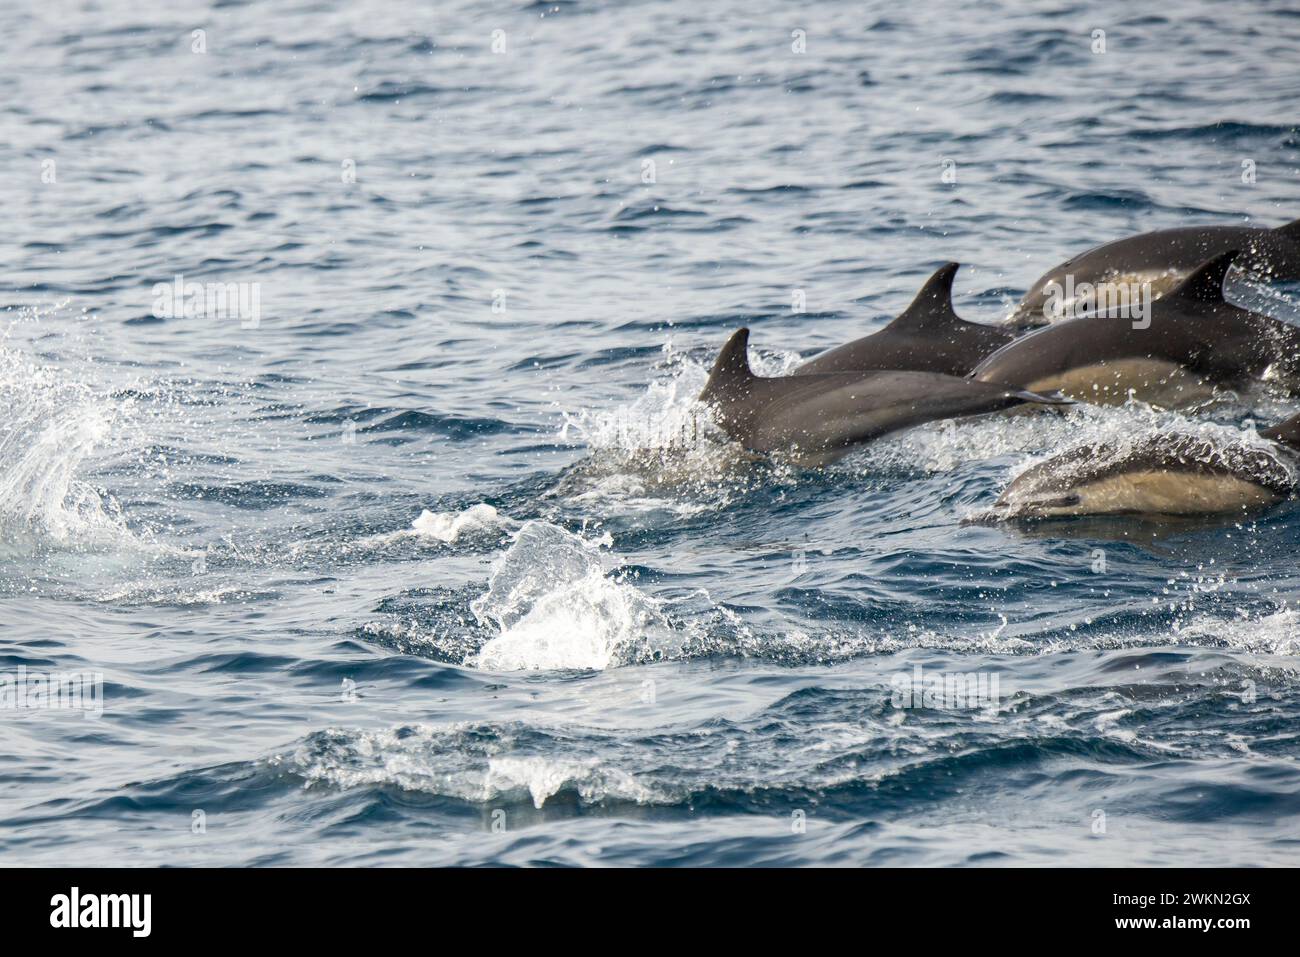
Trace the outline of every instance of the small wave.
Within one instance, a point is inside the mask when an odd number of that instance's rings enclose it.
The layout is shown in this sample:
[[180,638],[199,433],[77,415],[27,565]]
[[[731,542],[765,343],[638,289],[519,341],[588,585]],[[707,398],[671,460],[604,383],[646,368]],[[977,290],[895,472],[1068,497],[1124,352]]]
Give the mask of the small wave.
[[[914,809],[919,793],[930,801],[1020,771],[1057,776],[1064,787],[1076,775],[1078,756],[1103,750],[1114,763],[1135,764],[1160,759],[1234,755],[1272,733],[1287,715],[1292,676],[1243,668],[1225,659],[1209,668],[1185,655],[1114,651],[1072,663],[1083,687],[1059,687],[1060,678],[1034,679],[1025,687],[1005,683],[984,708],[897,707],[890,690],[902,664],[887,661],[868,683],[857,687],[811,685],[791,691],[745,715],[716,716],[692,725],[648,728],[635,733],[574,724],[557,727],[518,720],[404,724],[382,729],[336,728],[315,732],[263,763],[308,788],[395,788],[443,797],[495,811],[557,805],[561,814],[578,807],[651,805],[699,811],[718,807],[761,810],[814,803],[825,813],[858,816],[866,806],[876,813]],[[1208,712],[1216,716],[1217,727],[1198,728],[1194,721]],[[983,667],[1001,676],[1006,663],[992,658]]]
[[1297,126],[1255,124],[1243,122],[1220,121],[1215,123],[1196,126],[1180,126],[1168,128],[1154,128],[1133,130],[1129,135],[1134,139],[1147,140],[1182,139],[1213,142],[1224,141],[1258,140],[1262,141],[1283,139],[1296,135]]
[[413,725],[374,731],[327,730],[312,735],[293,752],[273,756],[266,762],[271,767],[287,769],[301,777],[305,788],[321,785],[343,789],[375,785],[394,785],[405,790],[439,794],[470,803],[529,801],[537,809],[562,792],[573,791],[585,805],[610,801],[650,803],[657,795],[630,774],[608,766],[596,758],[569,754],[550,756],[508,754],[533,739],[548,740],[550,735],[518,725],[490,726],[462,723],[448,726]]
[[1127,212],[1148,210],[1154,208],[1155,204],[1151,198],[1141,191],[1116,189],[1112,190],[1086,191],[1069,193],[1061,203],[1067,210],[1081,212],[1098,212],[1114,210],[1122,210]]
[[406,527],[374,534],[372,522],[352,516],[345,521],[336,516],[327,529],[314,529],[307,537],[286,543],[248,542],[221,542],[209,546],[209,553],[243,564],[278,567],[287,563],[302,568],[319,568],[321,561],[333,565],[425,559],[430,549],[481,552],[495,550],[519,526],[519,522],[488,504],[480,502],[458,510],[436,511],[425,509]]
[[686,217],[703,217],[709,215],[700,210],[674,208],[667,205],[649,200],[642,200],[622,206],[613,216],[614,221],[618,223],[634,223],[648,220],[671,219]]
[[108,604],[184,608],[229,604],[247,605],[257,601],[269,601],[280,597],[280,593],[263,589],[254,589],[232,583],[187,587],[183,582],[174,580],[166,582],[135,582],[104,592],[98,596],[98,600]]

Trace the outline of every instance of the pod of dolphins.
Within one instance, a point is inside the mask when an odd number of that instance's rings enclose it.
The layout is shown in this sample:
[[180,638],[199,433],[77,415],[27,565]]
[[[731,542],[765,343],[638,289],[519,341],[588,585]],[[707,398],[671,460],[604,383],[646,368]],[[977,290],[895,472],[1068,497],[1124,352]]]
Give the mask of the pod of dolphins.
[[[928,280],[906,310],[879,332],[827,351],[782,377],[755,376],[748,362],[749,329],[740,329],[723,345],[700,398],[730,438],[750,451],[813,467],[823,465],[876,438],[931,421],[990,413],[1017,407],[1044,408],[1079,402],[1116,406],[1132,399],[1170,410],[1202,403],[1218,390],[1261,382],[1300,395],[1300,328],[1225,301],[1222,284],[1231,267],[1259,280],[1300,280],[1300,226],[1300,219],[1276,229],[1228,226],[1188,227],[1141,234],[1095,247],[1043,274],[1000,327],[964,321],[953,310],[951,295],[958,264],[946,263]],[[1076,448],[1036,465],[1014,479],[993,507],[998,517],[1027,518],[1112,514],[1205,515],[1263,508],[1298,493],[1299,415],[1258,433],[1265,442],[1217,445],[1191,434],[1163,434],[1125,444],[1097,443]]]

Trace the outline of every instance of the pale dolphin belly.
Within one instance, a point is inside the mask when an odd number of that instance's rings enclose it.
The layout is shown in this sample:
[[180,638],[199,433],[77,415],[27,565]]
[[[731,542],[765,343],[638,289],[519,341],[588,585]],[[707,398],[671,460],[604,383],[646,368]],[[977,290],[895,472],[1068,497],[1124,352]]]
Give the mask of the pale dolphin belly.
[[1159,514],[1218,514],[1263,508],[1280,501],[1280,495],[1252,482],[1229,475],[1168,470],[1147,470],[1119,474],[1080,485],[1073,490],[1079,497],[1078,503],[1061,513],[1078,515],[1132,512]]
[[1042,318],[1047,322],[1054,322],[1095,311],[1106,311],[1110,309],[1122,309],[1135,320],[1140,317],[1138,309],[1171,291],[1188,276],[1186,271],[1165,269],[1157,271],[1146,271],[1098,275],[1076,274],[1073,278],[1076,283],[1087,283],[1095,293],[1089,300],[1077,295],[1067,300],[1061,299],[1059,315],[1046,308]]
[[1060,392],[1069,397],[1096,405],[1121,405],[1131,398],[1164,408],[1183,408],[1203,402],[1215,395],[1215,387],[1184,367],[1165,360],[1142,358],[1129,358],[1077,367],[1037,379],[1025,386],[1028,390],[1040,393]]

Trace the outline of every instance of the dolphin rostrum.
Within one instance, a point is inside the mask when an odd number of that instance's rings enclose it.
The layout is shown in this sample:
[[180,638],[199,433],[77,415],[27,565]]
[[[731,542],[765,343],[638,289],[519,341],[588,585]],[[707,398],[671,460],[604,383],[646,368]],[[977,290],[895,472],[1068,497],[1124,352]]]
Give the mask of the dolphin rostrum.
[[1154,303],[1144,322],[1117,314],[1095,314],[1053,324],[1011,342],[983,361],[971,374],[975,379],[1037,391],[1059,391],[1076,399],[1102,405],[1121,404],[1131,398],[1170,408],[1189,405],[1209,397],[1218,384],[1231,384],[1251,378],[1275,380],[1292,388],[1300,378],[1300,328],[1270,317],[1247,311],[1225,301],[1222,291],[1223,278],[1237,253],[1231,250],[1205,262],[1172,291]]
[[[1170,292],[1203,261],[1231,250],[1241,251],[1236,266],[1255,278],[1267,280],[1300,280],[1300,219],[1279,227],[1217,226],[1184,227],[1154,231],[1109,242],[1086,251],[1048,271],[1034,283],[1005,323],[1020,330],[1074,317],[1078,300],[1062,293],[1088,285],[1094,289],[1103,284],[1126,289],[1145,285],[1152,300]],[[1064,308],[1053,309],[1055,303]]]
[[880,331],[827,351],[796,368],[795,375],[872,370],[910,370],[936,372],[959,376],[965,376],[985,357],[1014,338],[1014,334],[1006,329],[966,321],[957,316],[952,304],[952,286],[959,264],[951,262],[939,268],[927,281],[906,310]]
[[732,335],[719,354],[699,400],[713,408],[719,423],[731,438],[755,453],[779,453],[801,464],[815,466],[832,462],[856,446],[896,431],[935,420],[988,413],[1024,403],[1065,404],[1068,400],[931,372],[905,371],[875,371],[760,377],[750,370],[747,352],[749,330],[744,327]]

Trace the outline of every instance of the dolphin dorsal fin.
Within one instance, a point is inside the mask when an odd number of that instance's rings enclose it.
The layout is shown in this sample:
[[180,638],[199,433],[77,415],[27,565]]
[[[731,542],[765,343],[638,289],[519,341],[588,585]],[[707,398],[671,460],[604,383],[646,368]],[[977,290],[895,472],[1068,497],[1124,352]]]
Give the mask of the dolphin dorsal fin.
[[1196,268],[1175,288],[1165,297],[1170,299],[1179,297],[1209,303],[1224,302],[1223,287],[1225,275],[1238,254],[1239,250],[1231,250],[1204,262]]
[[1300,450],[1300,414],[1289,418],[1274,426],[1259,430],[1259,434],[1264,438],[1274,441],[1287,446],[1294,450]]
[[1275,228],[1274,231],[1281,234],[1293,242],[1300,242],[1300,219]]
[[939,268],[925,283],[905,311],[885,327],[894,331],[917,331],[939,327],[961,322],[952,305],[952,287],[959,263],[949,262]]
[[747,354],[749,333],[749,328],[741,328],[733,334],[722,348],[713,366],[707,383],[701,395],[701,399],[707,399],[729,389],[746,386],[756,378],[750,368]]

